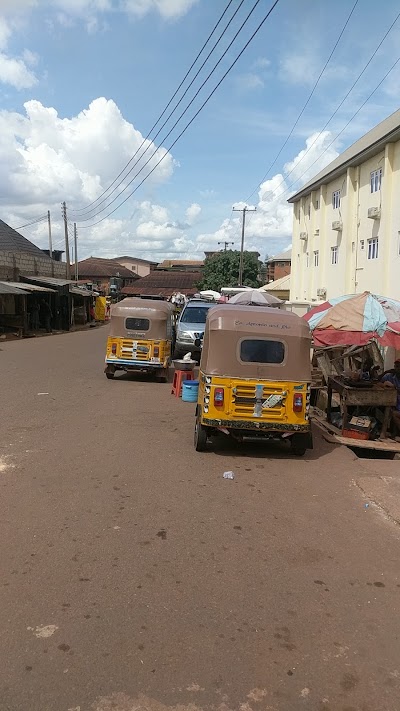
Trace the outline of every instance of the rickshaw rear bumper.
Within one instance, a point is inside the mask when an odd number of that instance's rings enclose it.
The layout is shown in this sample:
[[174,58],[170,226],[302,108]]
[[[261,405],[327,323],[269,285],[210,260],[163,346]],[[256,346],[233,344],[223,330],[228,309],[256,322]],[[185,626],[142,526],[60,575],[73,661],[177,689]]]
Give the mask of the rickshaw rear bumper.
[[156,363],[148,361],[139,361],[119,359],[106,358],[105,361],[106,365],[112,365],[117,368],[121,368],[128,369],[126,368],[139,369],[137,368],[144,369],[148,368],[151,369],[162,369],[168,366],[163,362]]
[[311,427],[310,423],[297,424],[270,422],[241,421],[223,420],[208,418],[203,415],[201,419],[201,424],[216,431],[223,431],[235,437],[245,438],[261,438],[281,440],[294,438],[302,441],[304,447],[308,449],[313,449],[313,441]]

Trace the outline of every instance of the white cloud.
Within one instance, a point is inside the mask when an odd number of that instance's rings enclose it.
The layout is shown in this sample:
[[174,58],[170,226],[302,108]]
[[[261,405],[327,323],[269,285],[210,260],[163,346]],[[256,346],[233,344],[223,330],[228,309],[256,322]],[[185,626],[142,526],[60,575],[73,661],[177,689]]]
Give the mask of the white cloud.
[[195,203],[193,203],[187,208],[186,213],[186,218],[189,225],[192,225],[201,212],[201,208],[199,204]]
[[[0,166],[0,204],[11,206],[29,204],[32,209],[35,205],[56,204],[65,199],[77,207],[95,200],[121,170],[143,141],[141,133],[125,120],[114,102],[100,97],[92,102],[89,107],[71,119],[61,118],[53,108],[44,107],[39,101],[30,101],[25,104],[26,115],[4,111],[0,112],[0,152],[2,159]],[[173,172],[174,164],[173,157],[164,150],[148,141],[144,144],[150,148],[127,181],[134,175],[151,155],[156,152],[141,174],[140,179],[145,176],[162,156],[167,155],[148,180],[153,185],[168,179]]]
[[[333,160],[338,154],[333,145],[329,146],[333,135],[327,131],[320,135],[314,134],[307,138],[305,148],[296,155],[293,160],[286,163],[282,174],[277,174],[262,183],[259,188],[258,193],[257,212],[247,213],[246,226],[246,249],[258,251],[263,259],[267,253],[273,254],[283,250],[291,238],[292,230],[292,206],[286,203],[291,194]],[[215,248],[218,241],[235,241],[235,249],[240,248],[240,219],[236,217],[232,220],[225,219],[215,232],[199,235],[197,239],[197,250],[211,249]],[[246,203],[239,202],[234,205],[239,209],[243,208]]]
[[4,53],[0,53],[0,82],[11,85],[17,89],[25,89],[30,88],[35,85],[38,81],[34,74],[26,65],[22,59],[14,58],[9,56]]
[[262,88],[264,87],[264,82],[262,78],[257,74],[253,72],[246,73],[240,74],[235,77],[234,81],[238,89],[245,91],[249,91]]
[[302,48],[302,51],[294,51],[284,57],[281,62],[280,67],[280,77],[291,84],[300,85],[312,85],[316,79],[319,67],[318,58],[313,51]]
[[266,69],[270,67],[271,65],[271,61],[265,57],[260,57],[253,63],[252,68],[255,69]]
[[6,20],[5,16],[0,16],[0,83],[8,84],[19,90],[30,88],[37,83],[37,79],[35,75],[27,65],[33,66],[33,62],[34,54],[28,50],[24,50],[22,57],[12,56],[7,51],[8,44],[13,32],[13,27],[9,20]]
[[198,0],[122,0],[122,6],[125,10],[133,15],[141,17],[152,11],[157,11],[165,19],[169,20],[179,18],[188,12],[190,8],[198,2]]

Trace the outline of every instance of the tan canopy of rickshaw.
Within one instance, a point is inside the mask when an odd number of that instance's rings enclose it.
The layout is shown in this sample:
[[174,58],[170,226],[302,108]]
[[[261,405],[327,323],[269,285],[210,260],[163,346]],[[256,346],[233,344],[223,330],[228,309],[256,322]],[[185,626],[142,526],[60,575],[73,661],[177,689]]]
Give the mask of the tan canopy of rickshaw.
[[[149,299],[131,298],[127,298],[122,301],[114,305],[111,310],[110,329],[110,336],[119,337],[132,337],[133,334],[142,334],[143,339],[156,340],[171,339],[172,333],[172,316],[174,309],[173,305],[167,302]],[[141,329],[126,329],[126,318],[147,319],[150,323],[149,329],[145,331]]]
[[[206,324],[200,368],[204,374],[241,378],[252,378],[283,381],[309,382],[311,378],[311,360],[310,356],[311,334],[307,322],[296,315],[276,308],[244,306],[235,306],[227,304],[213,307],[209,310]],[[247,339],[265,339],[282,342],[285,347],[285,355],[282,364],[266,364],[240,361],[240,343]]]

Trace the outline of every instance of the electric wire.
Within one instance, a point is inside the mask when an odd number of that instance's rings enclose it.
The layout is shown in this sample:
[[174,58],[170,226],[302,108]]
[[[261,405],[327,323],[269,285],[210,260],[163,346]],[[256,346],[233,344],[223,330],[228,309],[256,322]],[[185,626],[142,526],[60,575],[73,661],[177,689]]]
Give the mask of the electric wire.
[[[205,85],[209,80],[239,35],[255,10],[261,0],[257,0],[223,53],[187,105],[166,135],[161,139],[161,145],[169,137],[195,100]],[[156,147],[154,151],[140,169],[115,197],[106,205],[94,214],[84,217],[88,213],[84,213],[80,220],[82,222],[88,221],[93,219],[107,209],[121,196],[140,174],[160,149]],[[124,179],[130,174],[142,159],[148,150],[151,144],[149,144],[141,155],[135,162],[127,174]],[[100,202],[98,206],[88,211],[93,212],[111,196],[112,192],[107,198]],[[158,136],[161,130],[160,129],[154,138]]]
[[356,8],[359,0],[356,0],[340,32],[331,52],[328,57],[308,97],[296,119],[290,131],[275,157],[269,166],[264,176],[250,195],[246,198],[246,202],[251,199],[260,186],[266,179],[268,175],[276,163],[290,139],[293,133],[311,100],[338,46]]
[[[277,189],[286,182],[287,177],[293,173],[304,159],[309,153],[322,134],[343,105],[370,64],[376,55],[380,48],[400,17],[400,12],[398,14],[382,38],[362,70],[350,88],[333,113],[323,127],[316,136],[311,144],[307,148],[299,159],[290,171],[286,173],[282,181],[278,184]],[[400,58],[396,60],[396,61],[371,93],[367,99],[361,106],[346,125],[345,127],[328,146],[329,147],[345,129],[377,90],[385,80],[400,60]],[[304,174],[291,183],[293,185],[301,179],[304,175]],[[314,165],[319,159],[318,157],[311,165]],[[320,155],[319,157],[325,153],[327,149],[325,149]]]
[[[214,27],[209,35],[177,88],[157,120],[142,141],[140,145],[133,155],[111,184],[93,201],[84,207],[72,211],[74,212],[83,212],[96,203],[104,196],[123,174],[141,149],[161,120],[177,95],[200,57],[228,11],[233,1],[234,0],[230,0],[218,20]],[[240,8],[244,0],[242,1],[229,22],[219,39],[220,39],[235,16]],[[207,56],[206,62],[210,55]],[[218,44],[219,40],[215,43]]]
[[48,219],[47,213],[45,216],[32,220],[32,221],[18,227],[14,228],[13,229],[17,230],[25,228],[36,224]]
[[[242,49],[205,100],[189,121],[181,132],[168,148],[162,156],[148,173],[136,187],[118,206],[100,220],[93,224],[85,227],[95,226],[108,217],[121,207],[142,185],[166,157],[200,113],[214,94],[235,65],[264,24],[278,4],[280,0],[275,0],[270,9],[258,25]],[[106,207],[100,210],[98,214],[109,208],[135,179],[152,158],[153,154],[120,194],[113,199]],[[218,62],[219,63],[241,30],[260,0],[257,1],[242,25]],[[83,222],[92,219],[98,215],[94,215],[90,218],[86,218]],[[202,87],[201,87],[190,103],[195,99]],[[188,105],[182,115],[186,112],[190,105]],[[216,67],[212,71],[209,76],[212,74]],[[178,123],[181,117],[175,122]],[[208,81],[208,77],[203,84]],[[172,128],[168,135],[172,132]]]

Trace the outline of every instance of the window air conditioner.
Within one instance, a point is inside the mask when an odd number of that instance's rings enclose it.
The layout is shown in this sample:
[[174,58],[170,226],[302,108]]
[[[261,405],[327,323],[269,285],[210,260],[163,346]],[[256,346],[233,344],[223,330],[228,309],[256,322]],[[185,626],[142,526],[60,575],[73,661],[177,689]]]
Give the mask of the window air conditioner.
[[326,298],[326,294],[327,292],[326,288],[318,288],[317,291],[317,297]]
[[308,233],[306,232],[300,232],[300,240],[305,241],[307,241],[308,237]]
[[343,224],[341,220],[337,220],[332,222],[332,229],[339,232],[340,230],[341,232],[343,228]]
[[380,219],[381,215],[381,209],[378,207],[373,207],[368,209],[368,218],[373,219]]

